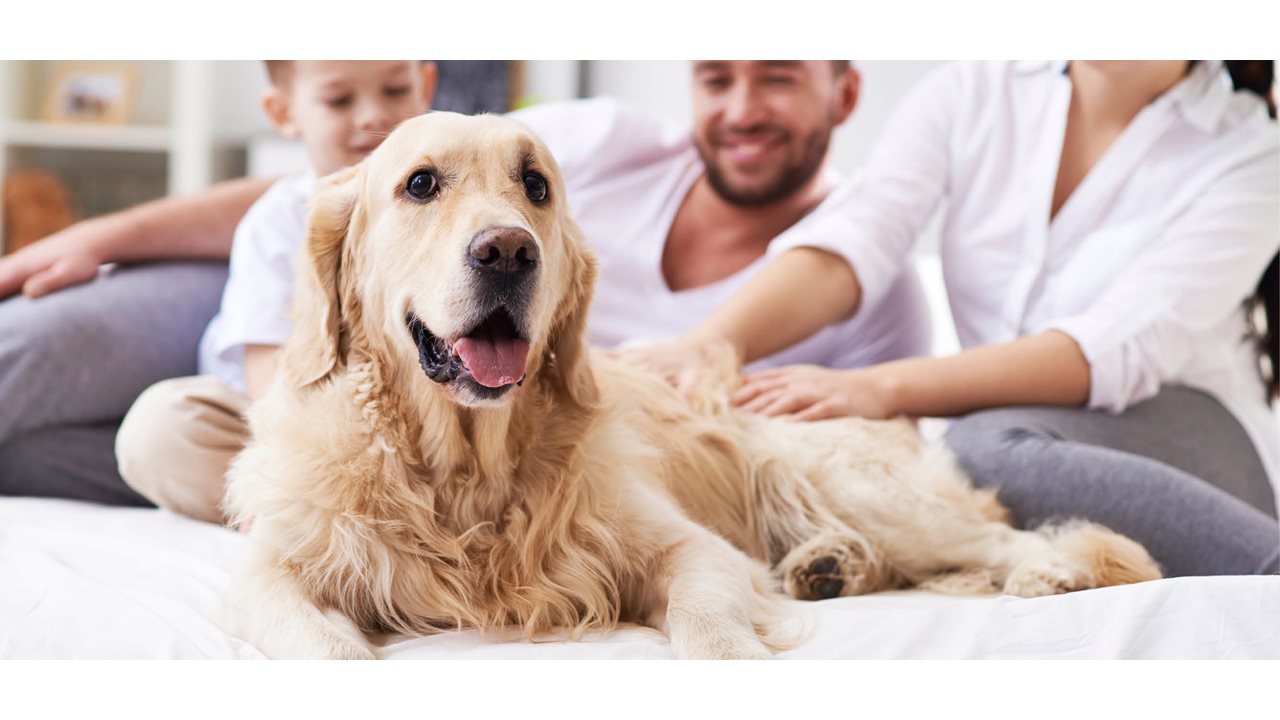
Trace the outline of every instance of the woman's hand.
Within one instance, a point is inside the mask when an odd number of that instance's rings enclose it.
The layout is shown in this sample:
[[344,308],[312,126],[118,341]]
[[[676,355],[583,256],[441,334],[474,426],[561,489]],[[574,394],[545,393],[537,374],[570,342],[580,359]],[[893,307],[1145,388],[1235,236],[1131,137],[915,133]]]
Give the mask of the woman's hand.
[[768,416],[785,415],[797,420],[807,421],[846,416],[854,416],[872,419],[887,419],[901,414],[893,404],[887,377],[873,368],[840,371],[811,365],[796,365],[751,374],[745,377],[742,387],[732,396],[732,403],[747,411]]
[[39,297],[93,279],[103,261],[94,251],[96,235],[99,231],[98,223],[87,222],[76,224],[27,246],[8,256],[0,257],[0,299],[19,291],[32,298]]

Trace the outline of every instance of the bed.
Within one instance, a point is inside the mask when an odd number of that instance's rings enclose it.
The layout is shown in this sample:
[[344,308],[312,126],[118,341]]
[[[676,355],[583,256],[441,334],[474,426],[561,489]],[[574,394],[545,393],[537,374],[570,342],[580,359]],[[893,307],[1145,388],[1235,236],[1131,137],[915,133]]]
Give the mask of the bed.
[[[223,593],[247,547],[245,538],[235,532],[157,510],[102,507],[60,500],[3,497],[0,510],[0,657],[29,659],[262,658],[260,651],[225,631]],[[781,655],[785,658],[865,659],[1072,658],[1280,659],[1280,576],[1180,578],[1037,599],[1002,597],[958,598],[908,591],[795,605],[812,618],[813,633],[805,644]],[[647,628],[629,627],[575,641],[553,636],[528,643],[514,633],[451,632],[425,638],[395,639],[381,650],[387,659],[456,658],[501,659],[670,658],[670,646],[662,635]]]
[[[158,510],[110,508],[66,501],[0,497],[0,658],[262,658],[261,652],[226,631],[222,595],[246,547],[246,539],[234,532]],[[783,654],[783,658],[938,659],[991,658],[1073,658],[1280,659],[1280,576],[1183,578],[1034,599],[1003,597],[960,598],[905,591],[797,605],[812,618],[813,632],[807,643]],[[572,642],[554,636],[527,643],[517,634],[461,632],[390,642],[381,653],[391,659],[440,658],[529,659],[670,658],[670,647],[663,635],[646,628],[630,627]],[[934,314],[936,354],[958,348],[947,310],[936,255],[916,258]],[[942,428],[935,420],[921,427],[926,437],[938,438]]]

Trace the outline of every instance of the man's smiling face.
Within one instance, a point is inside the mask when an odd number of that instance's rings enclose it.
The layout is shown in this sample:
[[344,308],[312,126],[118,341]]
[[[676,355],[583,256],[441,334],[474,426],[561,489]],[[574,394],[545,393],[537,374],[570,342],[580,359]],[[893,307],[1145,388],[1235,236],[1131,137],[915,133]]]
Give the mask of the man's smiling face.
[[758,206],[784,199],[805,185],[823,165],[833,130],[852,111],[845,66],[831,61],[699,61],[694,63],[694,137],[712,188],[728,202],[746,206]]

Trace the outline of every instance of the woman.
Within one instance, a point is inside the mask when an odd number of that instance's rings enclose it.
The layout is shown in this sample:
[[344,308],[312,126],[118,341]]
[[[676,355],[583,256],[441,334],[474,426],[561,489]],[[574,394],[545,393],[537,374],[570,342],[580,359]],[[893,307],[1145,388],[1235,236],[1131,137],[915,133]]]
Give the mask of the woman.
[[[993,487],[1021,524],[1034,525],[1054,517],[1086,517],[1142,541],[1170,575],[1274,573],[1280,560],[1280,534],[1272,485],[1280,463],[1276,423],[1267,403],[1276,391],[1275,255],[1280,244],[1280,165],[1269,61],[1147,61],[952,65],[938,70],[905,99],[852,192],[842,254],[853,259],[855,283],[848,283],[848,267],[815,249],[785,253],[692,334],[659,351],[634,354],[670,374],[687,373],[708,344],[728,340],[748,363],[876,300],[936,207],[946,199],[941,251],[948,293],[963,351],[946,358],[917,358],[845,372],[802,365],[750,375],[733,400],[747,410],[808,420],[837,416],[960,416],[947,440],[977,485]],[[1262,380],[1246,305],[1256,285],[1267,292],[1269,385]]]

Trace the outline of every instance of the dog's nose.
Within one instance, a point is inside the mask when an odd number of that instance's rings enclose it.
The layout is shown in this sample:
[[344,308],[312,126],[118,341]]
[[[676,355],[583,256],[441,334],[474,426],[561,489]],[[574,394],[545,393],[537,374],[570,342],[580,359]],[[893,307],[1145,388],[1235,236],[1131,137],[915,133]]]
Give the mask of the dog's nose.
[[490,227],[476,234],[469,245],[468,254],[468,261],[471,267],[484,273],[517,274],[528,273],[536,268],[539,262],[539,252],[536,242],[529,232],[521,228],[511,227]]

